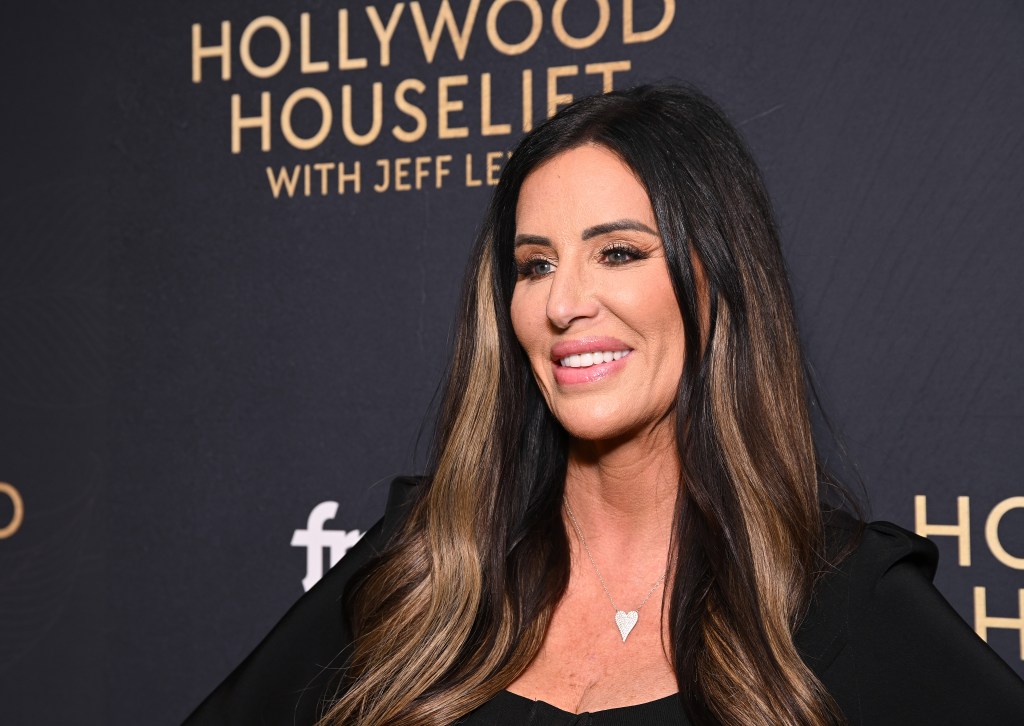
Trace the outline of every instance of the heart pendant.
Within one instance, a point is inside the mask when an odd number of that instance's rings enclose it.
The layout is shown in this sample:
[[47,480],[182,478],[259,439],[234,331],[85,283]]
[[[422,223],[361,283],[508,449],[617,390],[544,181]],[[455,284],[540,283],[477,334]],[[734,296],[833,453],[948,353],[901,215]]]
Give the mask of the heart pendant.
[[623,643],[627,637],[638,621],[638,612],[635,610],[628,612],[618,610],[615,615],[615,622],[621,635]]

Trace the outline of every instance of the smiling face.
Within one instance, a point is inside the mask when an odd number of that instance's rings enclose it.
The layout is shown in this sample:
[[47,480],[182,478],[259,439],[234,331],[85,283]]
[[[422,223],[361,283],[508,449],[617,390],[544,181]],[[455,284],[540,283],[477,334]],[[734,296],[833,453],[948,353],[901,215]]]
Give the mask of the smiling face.
[[670,278],[653,211],[645,189],[618,156],[603,146],[588,144],[559,154],[532,171],[521,186],[516,212],[516,262],[519,274],[512,297],[511,316],[516,335],[527,354],[538,385],[552,413],[574,438],[596,441],[637,434],[671,418],[685,355],[683,323]]

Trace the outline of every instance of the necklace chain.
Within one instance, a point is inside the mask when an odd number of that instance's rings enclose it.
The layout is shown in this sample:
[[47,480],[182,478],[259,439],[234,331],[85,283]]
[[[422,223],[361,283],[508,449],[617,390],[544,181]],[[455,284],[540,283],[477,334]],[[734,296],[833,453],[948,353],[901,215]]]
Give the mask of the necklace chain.
[[[565,500],[565,506],[571,522],[576,533],[579,538],[588,557],[596,573],[603,590],[614,610],[619,612],[620,608],[617,607],[597,564],[593,557],[581,528],[567,500]],[[652,586],[642,601],[634,610],[638,612],[649,599],[654,592],[665,580],[665,574],[663,574]]]

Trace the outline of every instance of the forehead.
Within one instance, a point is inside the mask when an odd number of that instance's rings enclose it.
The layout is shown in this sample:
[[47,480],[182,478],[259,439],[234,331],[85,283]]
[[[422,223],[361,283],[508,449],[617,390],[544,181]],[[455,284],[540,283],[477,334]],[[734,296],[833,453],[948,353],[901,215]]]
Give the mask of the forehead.
[[601,145],[587,144],[561,153],[540,165],[527,176],[521,188],[516,210],[516,226],[519,233],[539,233],[560,230],[569,234],[610,220],[634,219],[656,229],[653,211],[646,191],[633,172],[615,153]]

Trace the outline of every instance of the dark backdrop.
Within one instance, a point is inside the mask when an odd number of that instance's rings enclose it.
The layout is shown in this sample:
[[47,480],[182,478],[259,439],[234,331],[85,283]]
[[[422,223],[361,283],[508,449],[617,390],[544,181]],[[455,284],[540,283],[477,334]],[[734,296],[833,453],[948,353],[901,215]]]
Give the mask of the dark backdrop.
[[[609,27],[589,48],[570,48],[553,30],[551,2],[539,2],[543,27],[534,45],[518,55],[503,54],[488,40],[486,17],[495,2],[483,0],[461,57],[446,33],[427,63],[410,3],[403,3],[386,67],[362,2],[185,1],[174,3],[21,4],[2,28],[6,152],[0,211],[0,483],[0,580],[0,721],[15,723],[173,724],[179,722],[303,592],[309,541],[320,565],[378,518],[390,477],[421,468],[431,401],[448,353],[458,281],[487,197],[487,153],[497,165],[522,130],[522,73],[532,71],[534,120],[544,117],[550,68],[563,94],[600,91],[603,77],[585,66],[628,61],[629,70],[612,73],[614,87],[671,77],[694,82],[718,99],[742,129],[762,165],[779,214],[805,344],[828,407],[865,482],[873,516],[926,532],[926,524],[960,524],[959,537],[932,532],[943,555],[937,582],[954,606],[1022,674],[1021,630],[1024,616],[1024,504],[1022,422],[1021,197],[1024,171],[1024,8],[1018,2],[685,2],[608,0]],[[221,59],[200,60],[200,82],[193,81],[193,23],[205,48],[219,43],[222,21],[230,21],[231,79],[221,80]],[[417,157],[426,157],[421,189],[374,191],[379,159],[414,173]],[[381,133],[371,144],[355,145],[344,134],[343,86],[350,86],[354,131],[371,129],[374,83],[381,84]],[[240,153],[232,153],[232,95],[244,116],[258,115],[263,92],[270,93],[269,152],[258,129],[240,129]],[[496,26],[507,44],[530,38],[529,4],[515,1],[500,10]],[[565,32],[580,39],[599,23],[599,2],[572,0],[565,7]],[[423,137],[404,143],[390,129],[417,126],[394,102],[395,88],[410,78],[406,99],[425,110]],[[295,139],[312,138],[321,126],[320,93],[333,114],[324,140],[297,149],[281,127],[282,107],[300,89],[291,117]],[[635,4],[634,29],[649,30],[672,8],[671,22],[648,42],[623,43],[623,7]],[[349,11],[348,65],[366,57],[366,68],[339,68],[339,9]],[[455,107],[447,114],[456,138],[439,138],[438,86],[446,84]],[[267,178],[299,167],[295,196],[275,195]],[[350,173],[359,161],[362,187],[337,194],[337,163]],[[274,25],[285,28],[292,48],[282,69],[264,73],[282,48]],[[484,134],[482,104],[509,133]],[[263,15],[279,21],[259,21],[243,60],[244,29]],[[437,189],[434,165],[447,154],[449,173]],[[386,23],[399,2],[370,3]],[[430,28],[441,3],[419,4]],[[454,0],[454,17],[461,23],[472,2]],[[309,43],[302,43],[302,13],[309,13]]]

